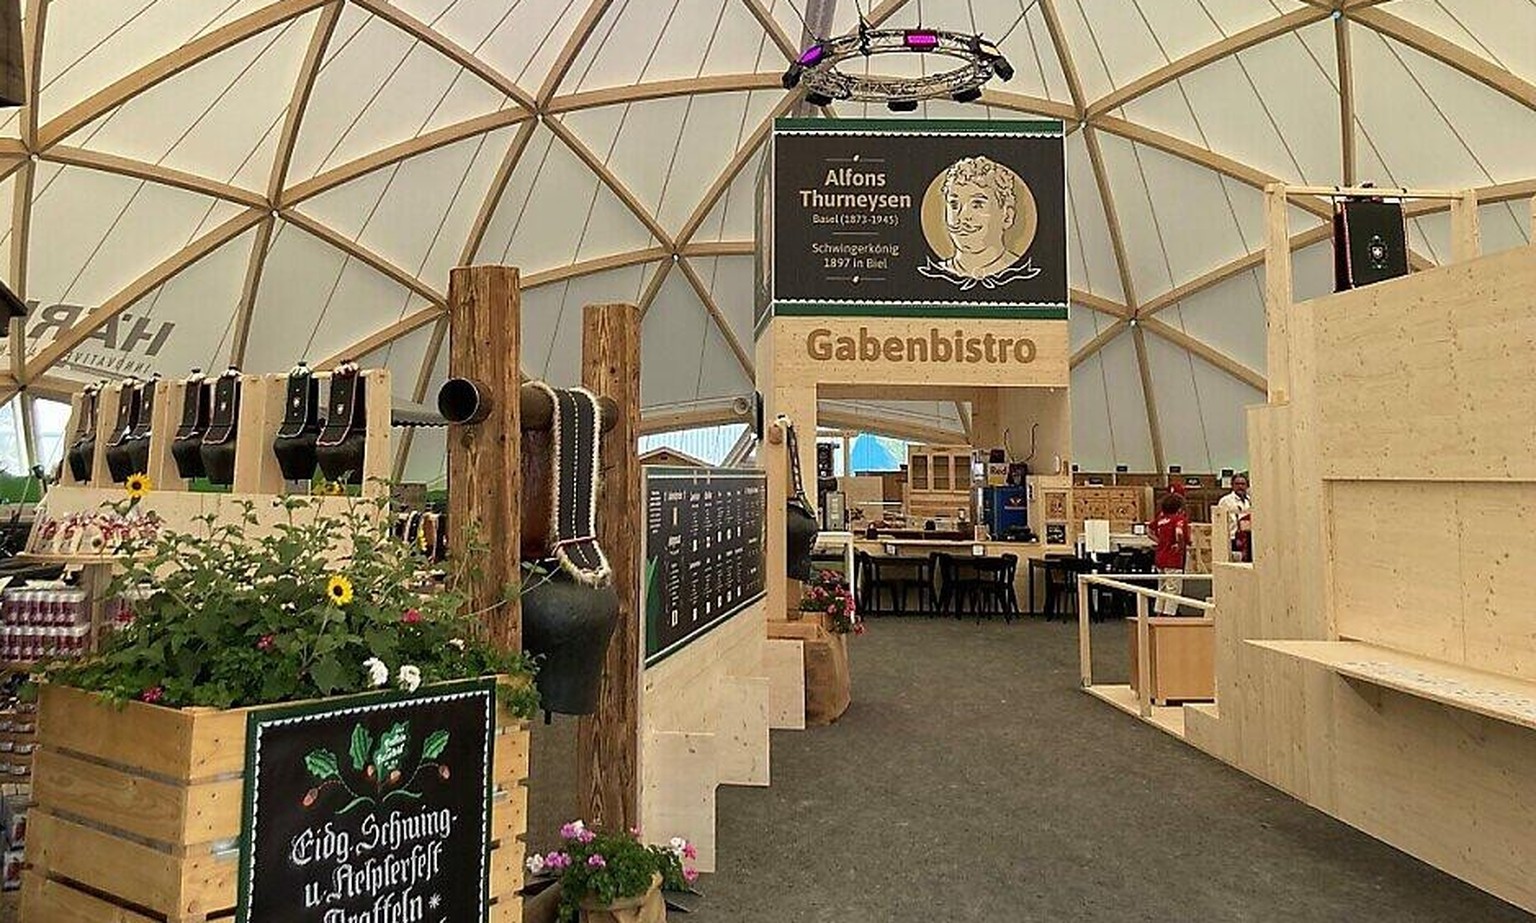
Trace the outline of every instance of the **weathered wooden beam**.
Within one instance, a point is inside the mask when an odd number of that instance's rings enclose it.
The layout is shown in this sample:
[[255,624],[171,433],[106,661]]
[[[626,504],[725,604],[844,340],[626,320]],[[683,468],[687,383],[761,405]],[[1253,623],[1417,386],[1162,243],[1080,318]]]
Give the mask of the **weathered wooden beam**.
[[480,555],[467,592],[470,610],[484,613],[488,639],[503,651],[522,650],[521,607],[517,594],[506,594],[506,587],[519,584],[521,565],[521,402],[510,397],[520,393],[520,295],[517,269],[500,266],[472,266],[452,269],[449,288],[450,376],[472,378],[488,386],[491,398],[490,416],[477,424],[451,427],[448,439],[449,521],[454,555],[466,555],[472,539],[489,551]]
[[583,317],[583,385],[598,396],[613,399],[619,406],[618,423],[603,437],[601,474],[598,497],[598,543],[608,557],[619,599],[619,619],[607,651],[596,713],[581,718],[578,725],[578,814],[604,830],[623,831],[639,825],[639,784],[640,582],[641,564],[638,553],[643,516],[637,441],[640,415],[641,320],[637,306],[629,304],[587,305]]

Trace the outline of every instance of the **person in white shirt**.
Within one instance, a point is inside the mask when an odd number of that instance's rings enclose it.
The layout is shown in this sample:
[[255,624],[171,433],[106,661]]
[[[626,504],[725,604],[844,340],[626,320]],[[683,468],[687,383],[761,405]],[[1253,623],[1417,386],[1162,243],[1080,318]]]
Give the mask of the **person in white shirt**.
[[1217,507],[1228,512],[1229,540],[1235,540],[1241,517],[1250,511],[1251,503],[1249,496],[1249,477],[1245,474],[1237,474],[1232,479],[1232,490],[1218,501]]

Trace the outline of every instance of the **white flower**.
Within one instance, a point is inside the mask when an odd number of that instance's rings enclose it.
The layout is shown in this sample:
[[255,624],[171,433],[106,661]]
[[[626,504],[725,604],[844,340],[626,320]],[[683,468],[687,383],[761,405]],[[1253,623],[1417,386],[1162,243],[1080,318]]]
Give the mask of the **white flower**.
[[673,837],[669,842],[669,849],[676,855],[681,857],[687,845],[687,841],[681,837]]
[[363,665],[369,673],[369,683],[371,687],[383,687],[389,680],[389,670],[386,664],[376,656],[365,661]]
[[528,858],[525,864],[530,874],[535,875],[541,874],[545,868],[545,862],[544,857],[540,854],[536,853]]
[[399,669],[397,679],[400,685],[408,692],[415,692],[421,683],[421,674],[419,668],[413,665],[402,665]]
[[466,646],[465,640],[461,638],[454,638],[447,642],[448,646],[460,651],[465,650]]

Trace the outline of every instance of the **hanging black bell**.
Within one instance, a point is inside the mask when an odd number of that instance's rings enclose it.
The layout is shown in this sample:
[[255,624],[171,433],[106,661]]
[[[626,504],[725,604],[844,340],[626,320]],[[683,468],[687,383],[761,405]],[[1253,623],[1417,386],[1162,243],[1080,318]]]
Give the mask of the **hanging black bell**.
[[201,448],[209,424],[212,399],[212,389],[200,369],[194,369],[188,377],[181,382],[183,393],[183,407],[181,421],[172,439],[171,451],[179,477],[187,480],[205,476],[206,472],[202,459]]
[[286,387],[284,418],[275,436],[272,449],[285,480],[300,480],[312,478],[316,467],[316,444],[321,428],[319,417],[319,383],[305,362],[300,362],[289,374]]
[[94,463],[100,385],[92,384],[83,389],[81,396],[80,419],[75,438],[67,453],[68,466],[72,480],[77,483],[84,483],[90,480]]
[[214,382],[212,393],[212,406],[209,425],[200,448],[200,453],[207,478],[212,484],[227,485],[233,483],[236,451],[236,441],[241,391],[239,370],[231,367]]
[[538,658],[537,685],[545,712],[585,716],[596,711],[607,648],[618,618],[618,595],[612,584],[595,587],[579,582],[561,570],[551,577],[537,577],[521,597],[523,645],[526,652]]
[[105,451],[110,477],[114,483],[124,483],[135,471],[129,449],[128,440],[138,422],[141,396],[137,379],[128,379],[123,384],[118,394],[117,413]]
[[150,447],[155,400],[160,380],[156,375],[140,386],[139,408],[137,418],[124,442],[130,467],[132,473],[147,473],[149,467]]
[[326,421],[316,440],[316,462],[327,479],[358,485],[362,484],[366,433],[366,385],[355,362],[342,363],[332,374],[329,396],[326,407]]
[[786,420],[784,428],[793,492],[786,502],[786,571],[788,577],[803,581],[811,578],[813,570],[812,557],[819,529],[817,518],[804,490],[795,427]]
[[787,577],[799,580],[809,580],[813,571],[813,553],[819,531],[816,519],[803,503],[791,497],[786,506],[786,551]]

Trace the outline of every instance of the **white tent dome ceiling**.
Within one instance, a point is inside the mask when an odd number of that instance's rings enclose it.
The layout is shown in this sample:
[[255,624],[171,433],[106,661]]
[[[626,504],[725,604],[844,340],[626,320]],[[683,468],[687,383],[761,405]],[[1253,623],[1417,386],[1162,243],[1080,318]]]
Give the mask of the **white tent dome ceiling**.
[[[990,88],[982,106],[925,103],[919,117],[1047,115],[1067,119],[1077,462],[1087,467],[1233,467],[1245,458],[1242,406],[1260,400],[1264,375],[1261,185],[1274,178],[1316,184],[1356,181],[1483,189],[1482,240],[1486,251],[1528,243],[1536,132],[1536,5],[1526,0],[1317,0],[880,0],[677,0],[29,0],[25,30],[35,103],[0,124],[0,224],[8,283],[35,302],[24,362],[10,361],[0,394],[50,394],[96,376],[239,364],[256,372],[350,356],[393,368],[399,396],[421,398],[445,372],[441,312],[451,266],[473,260],[522,268],[524,369],[562,383],[574,378],[584,303],[633,300],[644,307],[643,399],[653,426],[728,420],[730,399],[751,389],[752,188],[769,122],[798,102],[777,83],[810,14],[846,31],[860,10],[889,24],[946,26],[1001,36],[1017,77]],[[828,408],[839,421],[871,420],[910,434],[963,428],[964,412],[948,404],[857,404]],[[1326,291],[1330,264],[1322,200],[1301,200],[1292,215],[1299,292]],[[1415,205],[1411,242],[1421,267],[1449,258],[1447,217]],[[441,438],[415,438],[409,474],[440,471]],[[862,105],[837,105],[836,115],[883,115]],[[889,61],[891,67],[923,68],[916,57]]]

